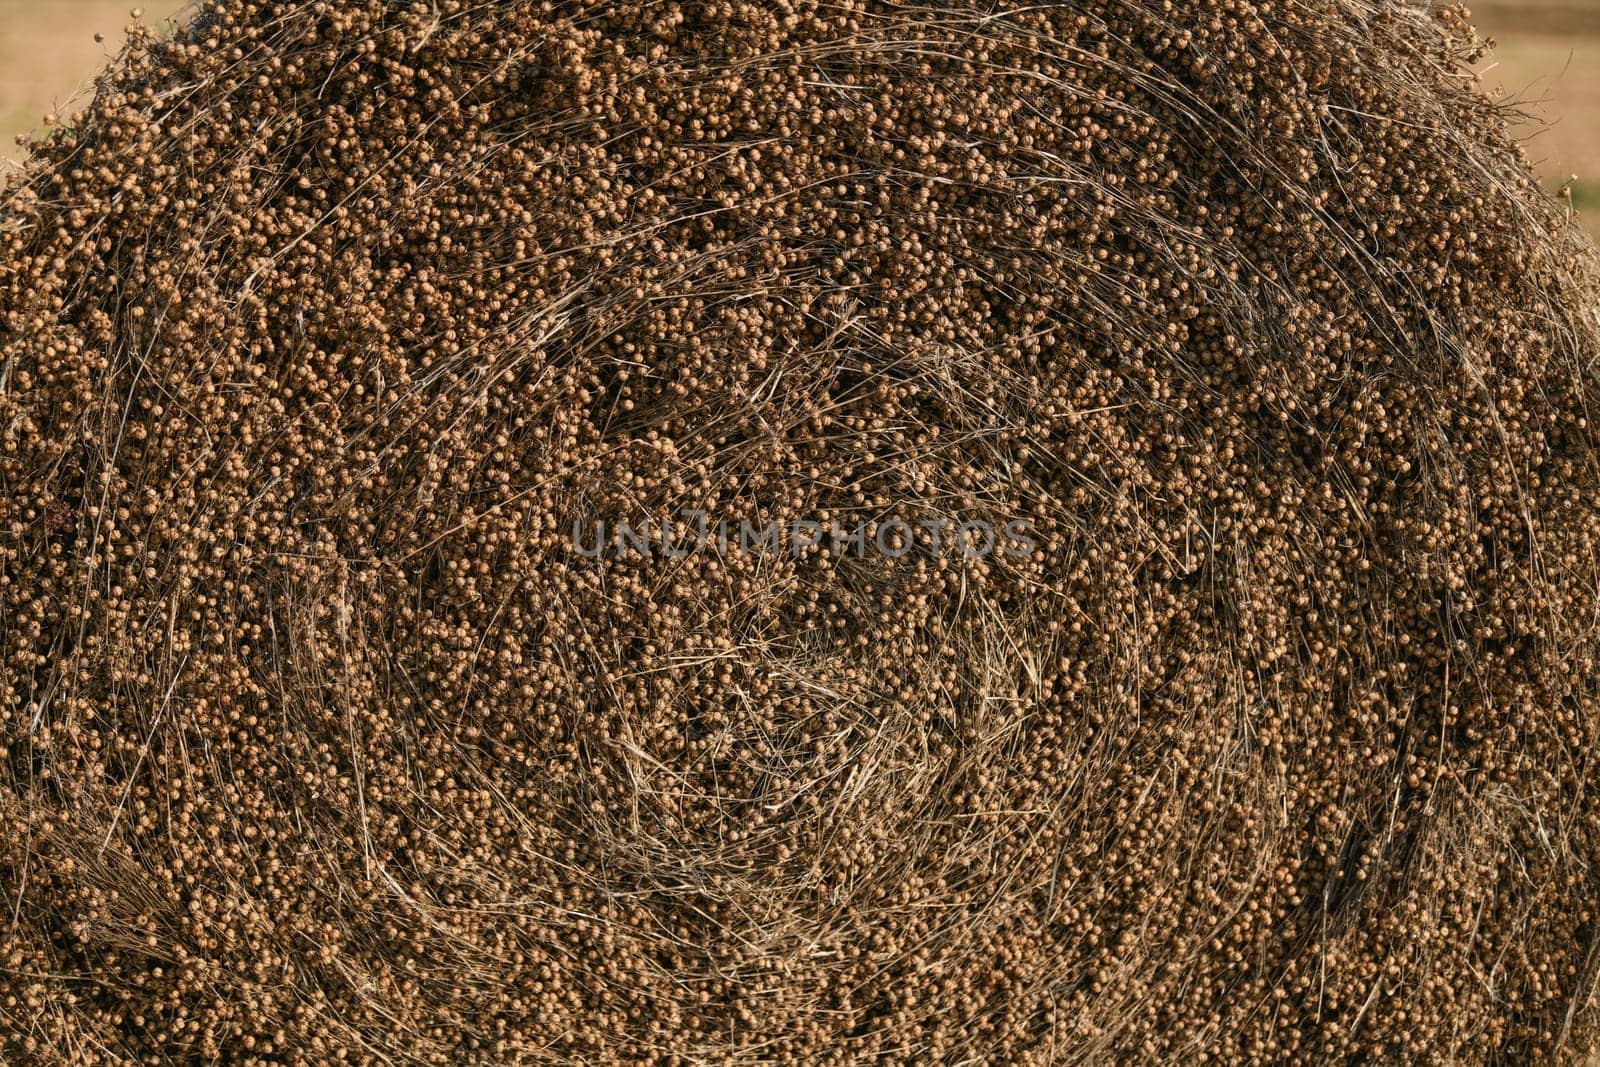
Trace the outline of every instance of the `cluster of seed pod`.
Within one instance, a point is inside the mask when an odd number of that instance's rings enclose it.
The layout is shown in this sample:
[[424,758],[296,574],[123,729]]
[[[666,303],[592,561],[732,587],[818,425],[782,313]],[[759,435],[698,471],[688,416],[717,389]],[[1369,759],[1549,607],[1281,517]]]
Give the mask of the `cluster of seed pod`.
[[[1085,0],[1049,4],[883,0],[209,0],[170,38],[138,27],[80,115],[51,131],[0,199],[0,1052],[5,1063],[1532,1063],[1593,1041],[1600,898],[1600,470],[1596,263],[1464,73],[1477,46],[1462,9],[1400,0]],[[908,522],[916,535],[893,553],[800,549],[583,554],[575,527],[684,512],[755,524]],[[927,528],[1026,522],[1032,550],[978,557],[938,550]]]

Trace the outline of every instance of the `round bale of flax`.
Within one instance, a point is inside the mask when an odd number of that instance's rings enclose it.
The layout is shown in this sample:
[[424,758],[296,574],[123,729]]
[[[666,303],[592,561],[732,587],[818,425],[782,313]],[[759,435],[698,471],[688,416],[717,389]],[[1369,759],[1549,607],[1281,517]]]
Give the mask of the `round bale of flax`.
[[1018,3],[209,0],[171,36],[137,28],[79,117],[38,144],[0,211],[0,1058],[13,1063],[1530,1063],[1589,1048],[1597,954],[1596,716],[1600,605],[1596,261],[1465,73],[1478,45],[1458,10],[1396,0]]

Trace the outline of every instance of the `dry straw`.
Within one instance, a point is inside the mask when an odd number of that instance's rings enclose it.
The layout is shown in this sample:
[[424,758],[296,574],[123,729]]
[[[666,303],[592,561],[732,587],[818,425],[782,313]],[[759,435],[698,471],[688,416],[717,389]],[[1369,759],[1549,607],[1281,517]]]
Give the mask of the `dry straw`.
[[[5,1063],[1547,1063],[1589,1048],[1600,941],[1595,709],[1600,698],[1600,489],[1595,255],[1543,192],[1465,70],[1477,47],[1460,8],[1396,0],[549,2],[207,0],[170,40],[138,26],[79,117],[50,131],[0,204],[0,1051]],[[720,553],[584,558],[568,528],[688,509],[743,523],[1031,522],[1029,554]]]

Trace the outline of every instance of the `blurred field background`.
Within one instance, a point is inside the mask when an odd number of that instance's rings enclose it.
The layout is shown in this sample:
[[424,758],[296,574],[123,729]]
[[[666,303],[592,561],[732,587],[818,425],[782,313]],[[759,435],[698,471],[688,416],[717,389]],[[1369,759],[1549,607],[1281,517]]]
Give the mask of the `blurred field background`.
[[1573,202],[1590,232],[1600,237],[1600,0],[1496,0],[1470,5],[1479,30],[1496,41],[1495,53],[1481,65],[1485,90],[1492,95],[1515,103],[1531,117],[1519,131],[1535,168],[1552,190],[1570,184]]
[[[129,25],[136,0],[0,0],[0,169],[16,164],[23,152],[15,144],[16,135],[38,129],[45,115],[67,105],[79,90],[88,90],[96,73],[121,46],[124,28]],[[142,4],[144,21],[156,26],[186,6],[181,0],[150,0]],[[103,43],[93,40],[96,32],[104,36]]]
[[[1474,19],[1484,34],[1497,39],[1496,54],[1482,65],[1485,92],[1516,103],[1533,117],[1520,131],[1541,177],[1554,192],[1570,182],[1573,201],[1591,232],[1600,235],[1600,0],[1490,0],[1472,6]],[[13,142],[16,134],[39,128],[44,115],[68,104],[77,92],[88,88],[95,73],[120,44],[133,4],[129,0],[0,0],[0,169],[15,165],[22,153]],[[187,6],[182,0],[146,0],[142,18],[155,24],[167,20]]]

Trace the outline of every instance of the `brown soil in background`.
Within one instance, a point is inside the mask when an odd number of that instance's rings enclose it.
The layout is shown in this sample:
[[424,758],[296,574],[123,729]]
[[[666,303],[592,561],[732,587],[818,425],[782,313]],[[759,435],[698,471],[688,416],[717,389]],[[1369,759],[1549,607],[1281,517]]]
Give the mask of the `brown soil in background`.
[[[0,170],[15,165],[22,154],[14,136],[37,129],[45,117],[86,89],[124,39],[123,28],[133,21],[129,13],[138,5],[127,0],[0,0]],[[172,0],[154,0],[141,6],[146,22],[158,22],[181,10],[184,5]],[[97,32],[105,38],[100,43],[93,39]]]
[[1600,234],[1600,2],[1585,0],[1571,3],[1491,4],[1472,5],[1473,19],[1481,32],[1496,39],[1495,53],[1479,66],[1484,76],[1484,87],[1494,98],[1513,103],[1528,114],[1528,120],[1516,127],[1538,175],[1553,192],[1570,185],[1573,202],[1589,232]]

